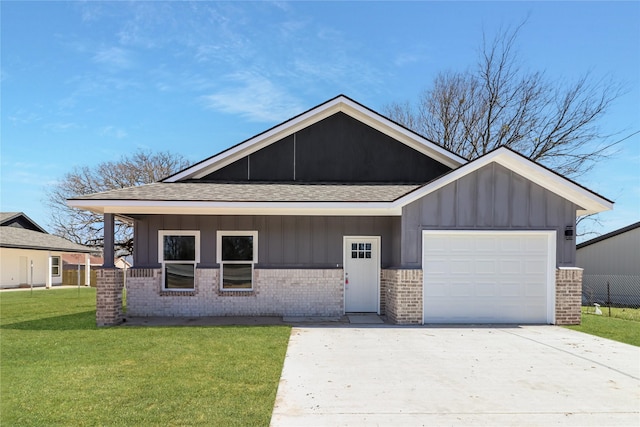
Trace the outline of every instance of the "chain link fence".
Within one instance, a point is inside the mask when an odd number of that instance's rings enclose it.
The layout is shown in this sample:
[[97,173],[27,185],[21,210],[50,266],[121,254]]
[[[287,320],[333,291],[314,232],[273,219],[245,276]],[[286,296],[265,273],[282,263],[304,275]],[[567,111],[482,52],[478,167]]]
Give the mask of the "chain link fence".
[[630,314],[625,312],[625,309],[632,309],[627,311],[633,311],[640,308],[640,276],[634,275],[583,275],[582,298],[582,303],[583,307],[590,307],[589,311],[593,310],[595,312],[597,309],[595,305],[596,303],[604,315],[608,315],[610,311],[605,309],[607,307],[617,308],[612,314],[612,317],[620,317],[613,313],[619,313],[624,317]]

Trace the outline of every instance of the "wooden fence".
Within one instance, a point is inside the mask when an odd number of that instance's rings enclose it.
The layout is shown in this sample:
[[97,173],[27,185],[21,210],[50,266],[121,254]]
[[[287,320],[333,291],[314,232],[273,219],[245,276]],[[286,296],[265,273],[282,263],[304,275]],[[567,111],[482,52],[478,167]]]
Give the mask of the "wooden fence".
[[[78,269],[72,270],[63,270],[63,285],[78,285]],[[96,287],[97,283],[97,272],[94,270],[90,270],[90,287]],[[84,266],[80,270],[80,281],[79,286],[86,286],[85,279],[85,275]]]

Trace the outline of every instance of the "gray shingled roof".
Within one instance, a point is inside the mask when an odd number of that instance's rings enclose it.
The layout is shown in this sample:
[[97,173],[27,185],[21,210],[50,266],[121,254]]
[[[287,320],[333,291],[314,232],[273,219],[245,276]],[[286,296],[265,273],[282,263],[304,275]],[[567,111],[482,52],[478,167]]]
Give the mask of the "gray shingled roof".
[[79,252],[83,253],[96,252],[91,248],[77,244],[58,236],[25,229],[17,227],[3,226],[0,229],[0,247],[11,248],[41,250],[48,250],[64,252]]
[[0,212],[0,223],[4,222],[4,221],[12,218],[21,214],[20,212]]
[[414,184],[385,185],[381,184],[298,184],[264,183],[155,183],[140,186],[97,193],[77,197],[70,200],[120,200],[161,201],[199,201],[222,202],[391,202],[421,186]]

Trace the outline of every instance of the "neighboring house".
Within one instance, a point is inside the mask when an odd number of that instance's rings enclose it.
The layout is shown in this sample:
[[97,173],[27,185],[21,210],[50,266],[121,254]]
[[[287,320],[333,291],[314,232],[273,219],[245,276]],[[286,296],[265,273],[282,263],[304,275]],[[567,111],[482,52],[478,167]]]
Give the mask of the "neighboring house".
[[[575,268],[575,216],[612,209],[612,202],[507,148],[500,148],[470,162],[346,97],[339,96],[157,183],[88,195],[68,200],[69,205],[105,215],[105,248],[113,248],[114,216],[134,223],[134,266],[127,280],[127,314],[133,316],[212,316],[221,315],[339,316],[347,312],[383,313],[394,323],[580,323],[581,270]],[[121,277],[111,263],[99,272],[97,321],[100,326],[121,321]]]
[[[630,225],[584,242],[577,245],[576,258],[576,265],[584,270],[583,297],[583,303],[588,305],[595,303],[606,304],[610,301],[612,305],[636,307],[640,307],[640,221]],[[607,282],[610,286],[607,292]]]
[[76,244],[61,237],[49,234],[41,227],[22,212],[0,213],[0,288],[13,288],[25,286],[44,286],[49,287],[62,284],[62,256],[67,253],[81,254],[87,261],[89,253],[94,249],[85,246]]
[[[86,263],[84,254],[62,254],[64,284],[85,286],[86,282]],[[104,263],[103,256],[91,255],[89,259],[90,275],[90,286],[97,286],[97,270],[101,269]],[[131,261],[130,257],[119,257],[114,260],[115,268],[124,269],[128,269],[132,267]]]
[[[79,267],[83,269],[86,265],[85,255],[81,254],[74,254],[68,253],[68,254],[62,254],[63,270],[77,270]],[[103,259],[101,255],[92,254],[89,258],[89,265],[91,269],[97,269],[103,266]]]

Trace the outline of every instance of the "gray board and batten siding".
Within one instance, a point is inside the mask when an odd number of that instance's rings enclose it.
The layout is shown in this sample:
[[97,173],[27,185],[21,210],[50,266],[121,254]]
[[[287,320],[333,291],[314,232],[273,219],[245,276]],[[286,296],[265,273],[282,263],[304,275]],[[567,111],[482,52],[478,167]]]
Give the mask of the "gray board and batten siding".
[[402,214],[402,240],[401,265],[406,268],[420,268],[422,261],[422,230],[557,230],[557,267],[575,266],[575,239],[567,240],[564,235],[565,227],[575,226],[577,206],[552,192],[528,180],[499,164],[491,163],[447,185],[404,207]]
[[343,260],[343,236],[381,236],[381,268],[387,268],[398,264],[400,257],[400,217],[382,216],[273,216],[251,215],[226,216],[188,215],[136,215],[135,224],[134,244],[137,249],[134,253],[134,266],[142,268],[160,268],[157,257],[158,251],[158,230],[199,230],[201,250],[199,268],[218,268],[216,261],[216,234],[217,230],[232,231],[258,231],[258,262],[255,268],[306,268],[321,269],[342,268]]
[[188,215],[135,215],[135,245],[134,264],[140,267],[159,267],[157,258],[158,230],[201,230],[201,267],[216,267],[216,230],[258,230],[259,254],[257,268],[335,268],[343,264],[343,236],[381,236],[381,268],[421,268],[422,230],[438,229],[457,230],[557,230],[557,266],[575,266],[575,240],[566,240],[564,234],[565,226],[575,226],[576,205],[496,163],[492,163],[439,189],[404,207],[401,217],[385,216],[273,216],[251,215],[226,216]]
[[343,113],[339,112],[328,117],[228,165],[202,178],[201,181],[235,182],[250,181],[277,182],[334,182],[357,183],[367,182],[374,183],[426,183],[448,172],[450,168],[379,131]]

